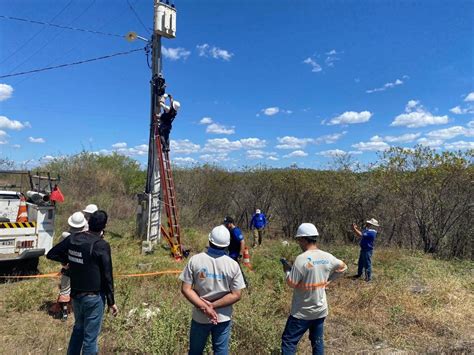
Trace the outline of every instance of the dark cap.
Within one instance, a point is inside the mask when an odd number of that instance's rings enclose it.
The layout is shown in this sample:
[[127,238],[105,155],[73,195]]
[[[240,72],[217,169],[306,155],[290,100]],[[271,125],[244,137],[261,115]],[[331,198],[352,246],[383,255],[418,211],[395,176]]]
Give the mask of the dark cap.
[[232,217],[228,216],[227,215],[224,219],[223,223],[226,224],[232,224],[234,223],[234,219]]

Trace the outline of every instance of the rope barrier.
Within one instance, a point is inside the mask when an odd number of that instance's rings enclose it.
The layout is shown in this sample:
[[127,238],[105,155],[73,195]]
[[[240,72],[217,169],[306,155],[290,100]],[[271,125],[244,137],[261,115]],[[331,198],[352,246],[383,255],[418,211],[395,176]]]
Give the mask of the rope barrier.
[[[182,272],[182,270],[163,270],[165,271],[160,271],[144,273],[124,274],[118,274],[113,277],[120,278],[144,277],[151,276],[155,276],[169,274],[178,274]],[[24,279],[47,278],[55,278],[59,277],[62,273],[47,273],[49,274],[31,275],[18,275],[12,276],[0,275],[0,278],[7,279]]]

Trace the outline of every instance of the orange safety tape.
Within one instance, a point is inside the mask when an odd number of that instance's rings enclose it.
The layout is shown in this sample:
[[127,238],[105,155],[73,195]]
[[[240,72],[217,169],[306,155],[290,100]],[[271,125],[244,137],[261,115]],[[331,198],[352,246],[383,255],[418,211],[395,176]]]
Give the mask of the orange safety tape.
[[[154,276],[168,274],[178,274],[182,272],[182,270],[164,270],[166,271],[151,272],[147,273],[129,274],[118,274],[113,276],[119,278],[126,277],[137,277]],[[55,278],[60,276],[62,274],[58,273],[50,273],[48,274],[33,275],[15,276],[6,276],[0,275],[0,278],[9,279],[22,279],[45,278]]]

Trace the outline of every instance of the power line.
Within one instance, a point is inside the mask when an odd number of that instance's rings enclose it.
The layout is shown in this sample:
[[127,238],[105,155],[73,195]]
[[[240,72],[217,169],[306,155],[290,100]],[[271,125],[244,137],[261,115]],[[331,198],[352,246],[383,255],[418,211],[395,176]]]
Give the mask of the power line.
[[10,16],[0,15],[0,18],[11,20],[24,22],[43,25],[48,26],[64,29],[90,33],[103,35],[123,38],[125,36],[117,34],[98,31],[81,28],[72,27],[66,26],[50,23],[40,21],[21,18],[15,17]]
[[100,60],[107,59],[118,56],[127,55],[136,52],[144,50],[143,48],[139,48],[141,49],[136,49],[124,52],[120,52],[109,55],[94,58],[80,61],[71,63],[67,63],[55,66],[48,67],[36,69],[28,71],[9,74],[0,76],[0,79],[17,76],[40,72],[60,68],[77,65],[91,62]]
[[[33,57],[40,52],[51,43],[64,32],[64,29],[58,33],[53,37],[51,38],[41,47],[24,60],[14,67],[10,72],[11,73],[18,69],[20,67],[27,62]],[[86,7],[87,8],[71,21],[71,25],[72,24],[81,17],[94,5],[97,0],[94,0]]]
[[[35,38],[45,30],[45,27],[41,29],[31,37],[6,58],[1,61],[0,64],[2,64],[16,54]],[[54,21],[57,18],[72,4],[74,0],[70,0],[56,15],[51,18],[50,22]]]
[[149,33],[150,33],[150,29],[146,27],[146,26],[132,5],[129,0],[127,0],[129,7],[139,22],[145,30],[146,31]]

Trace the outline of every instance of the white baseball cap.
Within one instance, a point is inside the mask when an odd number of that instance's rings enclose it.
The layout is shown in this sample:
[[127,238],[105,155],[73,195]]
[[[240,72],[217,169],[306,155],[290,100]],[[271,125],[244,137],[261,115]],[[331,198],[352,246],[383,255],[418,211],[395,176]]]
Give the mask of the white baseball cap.
[[97,211],[98,209],[97,205],[93,204],[90,204],[86,206],[86,207],[83,211],[83,212],[92,214],[93,213]]
[[70,227],[77,228],[81,228],[85,226],[86,224],[87,223],[83,213],[81,212],[74,212],[68,219],[68,224]]
[[259,213],[260,215],[261,211],[260,209],[256,209],[256,211],[255,211],[258,215]]
[[376,219],[372,218],[371,219],[366,221],[366,223],[374,226],[378,227],[380,226],[378,221]]

